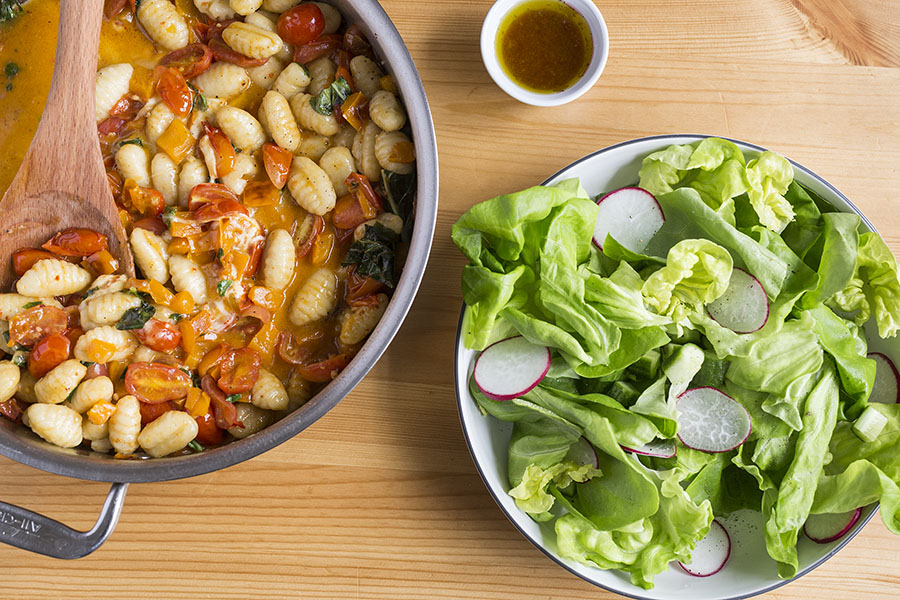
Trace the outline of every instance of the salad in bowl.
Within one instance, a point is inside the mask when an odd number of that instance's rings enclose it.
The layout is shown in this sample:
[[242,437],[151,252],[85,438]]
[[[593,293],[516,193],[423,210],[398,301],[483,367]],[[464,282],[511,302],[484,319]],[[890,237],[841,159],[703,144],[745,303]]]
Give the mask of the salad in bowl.
[[900,534],[900,410],[894,339],[900,327],[900,285],[895,258],[880,236],[839,192],[810,172],[774,152],[720,138],[675,136],[638,140],[591,155],[541,185],[476,204],[453,225],[453,240],[469,261],[462,275],[464,306],[457,352],[457,383],[463,426],[478,468],[501,507],[525,535],[561,564],[598,585],[638,597],[738,597],[766,591],[821,564],[872,516],[879,501],[886,528]]

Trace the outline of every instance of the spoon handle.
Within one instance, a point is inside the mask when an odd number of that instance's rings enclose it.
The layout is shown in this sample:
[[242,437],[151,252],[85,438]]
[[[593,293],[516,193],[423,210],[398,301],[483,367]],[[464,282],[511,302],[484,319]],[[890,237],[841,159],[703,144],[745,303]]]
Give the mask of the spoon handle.
[[[32,150],[28,156],[34,163],[29,170],[28,191],[32,193],[65,189],[76,193],[93,191],[97,171],[94,164],[88,167],[87,162],[102,162],[97,141],[94,101],[94,90],[103,5],[103,0],[62,0],[60,8],[60,21],[53,77],[43,115],[32,142]],[[66,153],[46,151],[54,147],[66,148]],[[71,179],[69,183],[59,182],[61,174]]]

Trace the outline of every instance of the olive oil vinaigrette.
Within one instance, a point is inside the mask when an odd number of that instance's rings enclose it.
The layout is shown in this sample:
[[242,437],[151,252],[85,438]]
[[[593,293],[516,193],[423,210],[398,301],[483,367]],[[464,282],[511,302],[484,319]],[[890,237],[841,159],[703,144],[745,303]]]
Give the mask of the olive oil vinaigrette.
[[502,69],[516,84],[528,90],[539,93],[558,93],[574,85],[585,73],[593,57],[593,46],[591,32],[584,17],[568,5],[557,0],[531,0],[515,7],[503,18],[497,36],[497,53]]

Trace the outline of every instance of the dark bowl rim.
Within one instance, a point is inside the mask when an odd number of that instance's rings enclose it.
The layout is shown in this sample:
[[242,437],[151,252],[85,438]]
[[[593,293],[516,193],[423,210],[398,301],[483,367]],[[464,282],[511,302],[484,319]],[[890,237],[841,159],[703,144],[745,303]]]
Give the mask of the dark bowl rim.
[[[463,402],[468,400],[468,393],[465,385],[461,387],[458,375],[460,373],[459,354],[466,306],[463,301],[458,321],[454,357],[454,386],[456,394],[459,422],[472,460],[487,490],[499,508],[520,534],[552,561],[578,578],[606,591],[636,600],[652,600],[651,597],[624,592],[592,580],[577,571],[549,550],[541,543],[520,527],[511,513],[506,509],[490,484],[486,474],[476,456],[474,447],[463,417]],[[724,139],[760,152],[767,151],[764,147],[741,140],[720,136],[701,134],[663,134],[627,140],[603,148],[584,156],[558,170],[539,185],[546,185],[571,168],[595,157],[621,147],[654,140],[664,141],[674,139],[694,138],[695,141],[713,137]],[[845,547],[868,523],[879,510],[877,502],[874,510],[860,520],[850,533],[844,536],[834,548],[789,579],[777,581],[766,587],[748,594],[721,597],[714,600],[744,600],[770,592],[796,580],[819,567]],[[818,174],[791,159],[786,157],[793,167],[802,171],[823,185],[848,204],[851,208],[871,230],[877,232],[872,224],[858,208],[838,189]]]

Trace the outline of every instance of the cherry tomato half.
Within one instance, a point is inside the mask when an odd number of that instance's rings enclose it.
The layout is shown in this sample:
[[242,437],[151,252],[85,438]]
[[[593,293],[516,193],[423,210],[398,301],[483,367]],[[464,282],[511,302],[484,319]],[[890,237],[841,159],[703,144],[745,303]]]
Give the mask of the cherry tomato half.
[[9,341],[10,345],[20,344],[24,346],[31,346],[46,336],[55,333],[61,333],[67,328],[68,317],[65,311],[53,306],[41,305],[26,309],[9,320]]
[[277,30],[280,37],[286,42],[293,45],[302,45],[317,39],[325,29],[325,18],[320,8],[313,3],[305,3],[294,7],[282,13],[277,22]]
[[137,362],[129,365],[126,372],[125,385],[127,392],[137,397],[140,401],[153,404],[184,398],[193,384],[190,375],[176,367],[157,363]]
[[42,245],[43,249],[60,256],[71,256],[84,257],[107,248],[108,244],[106,236],[90,229],[80,228],[69,228],[57,233],[48,241]]
[[175,408],[173,404],[167,401],[167,402],[152,404],[150,403],[140,402],[141,425],[145,426],[158,418],[163,414]]
[[335,378],[340,372],[350,361],[351,357],[346,354],[337,354],[331,356],[324,360],[319,362],[299,367],[299,374],[305,379],[312,382],[328,382]]
[[45,337],[35,344],[29,356],[27,366],[30,373],[36,378],[41,377],[63,362],[68,359],[71,345],[70,339],[61,333],[54,333]]
[[243,425],[237,418],[237,412],[233,403],[227,401],[225,395],[210,375],[205,375],[201,381],[201,388],[210,396],[211,404],[211,410],[214,416],[215,424],[222,429],[227,429],[236,425]]
[[185,78],[179,70],[173,67],[165,67],[157,66],[155,72],[158,76],[157,90],[163,102],[178,116],[185,116],[189,114],[191,110],[193,102],[193,97],[192,92],[186,82]]
[[198,432],[195,438],[196,441],[205,446],[215,446],[221,444],[224,439],[223,430],[217,426],[215,418],[210,409],[210,411],[201,416],[195,418],[198,425]]
[[17,276],[21,276],[40,260],[57,257],[48,251],[34,248],[24,248],[14,252],[12,256],[13,264],[13,269]]
[[273,185],[278,189],[283,189],[287,181],[288,176],[293,157],[292,153],[271,142],[266,142],[262,147],[264,167],[269,178]]
[[161,352],[169,352],[175,349],[179,345],[181,338],[181,333],[177,326],[152,317],[145,323],[144,327],[134,332],[139,341],[144,345],[154,350]]
[[210,66],[212,61],[213,55],[209,47],[202,43],[192,43],[187,46],[173,51],[163,57],[159,64],[166,67],[170,67],[179,71],[185,79],[190,79],[206,71]]
[[231,349],[224,355],[221,364],[221,374],[218,380],[218,387],[227,394],[233,394],[247,392],[251,390],[259,378],[261,359],[258,351],[250,348]]
[[243,68],[252,68],[260,66],[266,63],[268,59],[264,58],[252,58],[237,52],[231,48],[220,38],[215,38],[208,41],[209,49],[213,57],[216,61],[232,63]]

